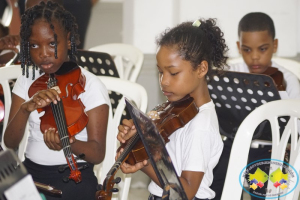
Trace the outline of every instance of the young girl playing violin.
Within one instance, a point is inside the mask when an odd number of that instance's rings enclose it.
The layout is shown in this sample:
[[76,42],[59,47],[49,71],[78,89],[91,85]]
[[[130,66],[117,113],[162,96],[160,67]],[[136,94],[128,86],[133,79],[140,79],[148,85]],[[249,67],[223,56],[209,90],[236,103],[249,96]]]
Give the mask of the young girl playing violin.
[[[64,97],[59,96],[59,90],[51,89],[46,89],[38,91],[30,99],[28,92],[34,84],[34,81],[43,75],[54,74],[71,66],[78,65],[72,61],[76,52],[76,45],[79,43],[77,25],[73,16],[56,3],[48,1],[47,4],[43,2],[27,10],[22,17],[20,34],[21,40],[21,59],[23,71],[23,75],[18,78],[13,90],[12,101],[8,125],[5,132],[4,139],[5,145],[16,150],[24,134],[26,122],[29,121],[30,130],[27,147],[25,153],[25,159],[24,164],[35,181],[51,185],[62,191],[62,199],[94,199],[97,184],[97,180],[93,172],[93,165],[102,162],[105,156],[106,136],[106,131],[108,119],[109,101],[108,93],[102,82],[95,76],[82,68],[79,68],[85,79],[85,84],[84,91],[78,97],[82,102],[85,107],[85,111],[88,117],[88,121],[85,128],[69,140],[71,144],[72,153],[77,157],[81,154],[85,155],[84,160],[78,160],[78,167],[84,166],[89,162],[89,167],[81,171],[82,181],[77,184],[73,181],[64,184],[62,177],[70,175],[70,170],[66,169],[63,174],[58,172],[58,167],[67,164],[66,158],[62,149],[62,145],[58,131],[54,128],[48,128],[45,132],[41,132],[40,127],[40,117],[45,113],[38,113],[37,109],[45,108],[51,103],[56,106]],[[47,199],[58,199],[55,197],[47,196]],[[33,70],[28,70],[31,64]],[[38,73],[38,68],[42,74]],[[64,86],[61,90],[69,86]]]
[[[163,93],[170,102],[177,101],[189,94],[194,100],[200,112],[189,122],[183,127],[175,131],[169,138],[170,141],[166,144],[166,148],[170,156],[185,191],[189,199],[212,199],[216,194],[209,188],[213,180],[213,176],[212,172],[218,161],[222,151],[223,145],[219,131],[218,122],[214,104],[210,98],[207,86],[207,76],[211,76],[213,66],[222,71],[227,59],[223,54],[228,50],[222,32],[213,19],[207,20],[198,20],[194,22],[185,22],[163,33],[157,42],[159,47],[156,55],[160,86]],[[125,173],[132,173],[141,170],[149,176],[152,180],[148,188],[150,192],[149,199],[161,199],[163,191],[156,175],[152,167],[147,159],[134,165],[130,165],[124,162],[121,166],[121,170]],[[132,120],[123,120],[119,127],[118,140],[123,143],[135,134],[136,130]],[[117,158],[123,150],[122,148],[117,154]]]

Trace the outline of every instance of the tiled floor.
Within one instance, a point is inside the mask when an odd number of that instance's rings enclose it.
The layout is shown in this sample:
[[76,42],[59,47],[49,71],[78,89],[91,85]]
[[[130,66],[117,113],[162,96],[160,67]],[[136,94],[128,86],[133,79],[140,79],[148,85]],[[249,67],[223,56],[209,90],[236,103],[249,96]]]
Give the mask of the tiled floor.
[[[145,174],[139,171],[138,172],[132,175],[131,184],[132,187],[131,188],[129,192],[128,200],[147,200],[149,195],[149,192],[147,188],[148,184],[150,180]],[[251,199],[249,194],[245,192],[243,194],[243,200],[249,200]]]
[[[147,188],[141,188],[135,189],[131,188],[129,193],[128,200],[147,200],[148,196],[149,196],[149,192],[148,192]],[[243,195],[243,200],[249,200],[251,199],[249,194],[244,192]]]

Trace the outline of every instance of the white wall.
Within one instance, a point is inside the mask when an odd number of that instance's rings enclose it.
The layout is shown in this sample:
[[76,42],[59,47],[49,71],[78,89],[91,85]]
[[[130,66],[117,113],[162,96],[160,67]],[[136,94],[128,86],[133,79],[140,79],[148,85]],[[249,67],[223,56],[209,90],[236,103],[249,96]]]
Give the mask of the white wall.
[[155,53],[156,48],[155,39],[159,34],[163,30],[168,26],[172,26],[178,23],[174,21],[175,10],[175,4],[178,0],[125,0],[123,3],[123,42],[135,45],[139,48],[145,53]]
[[123,0],[123,42],[132,44],[138,47],[145,53],[153,54],[156,48],[155,42],[155,38],[168,27],[172,27],[176,24],[188,20],[194,20],[198,18],[217,18],[218,24],[225,34],[226,42],[230,49],[229,56],[237,56],[238,54],[235,43],[237,39],[237,25],[242,16],[249,12],[254,12],[258,11],[267,13],[274,20],[276,31],[276,36],[279,40],[279,45],[278,56],[295,56],[300,50],[300,39],[296,36],[300,34],[300,15],[299,0],[226,0],[228,1],[220,0],[209,1],[199,0]]

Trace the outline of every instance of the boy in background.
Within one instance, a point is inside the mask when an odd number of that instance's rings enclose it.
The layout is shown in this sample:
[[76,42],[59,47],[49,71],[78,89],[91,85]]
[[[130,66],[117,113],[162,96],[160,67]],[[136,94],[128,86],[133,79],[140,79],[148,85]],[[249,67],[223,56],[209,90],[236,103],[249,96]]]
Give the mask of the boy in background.
[[[300,88],[299,81],[293,73],[283,67],[272,61],[273,54],[276,53],[278,46],[278,39],[275,38],[275,29],[273,21],[267,14],[259,12],[253,12],[245,15],[240,21],[238,27],[238,31],[239,41],[237,41],[237,46],[244,62],[236,64],[230,65],[230,71],[260,74],[265,74],[268,70],[276,68],[283,74],[283,84],[285,88],[285,91],[278,91],[282,99],[291,99],[300,98]],[[227,138],[224,142],[224,148],[218,164],[214,170],[214,179],[211,187],[216,193],[215,200],[220,200],[224,184],[233,139]],[[248,160],[249,163],[262,159],[270,159],[271,155],[270,151],[272,147],[267,145],[263,146],[260,144],[258,148],[250,148]],[[265,193],[265,187],[263,187],[259,193]],[[262,199],[251,196],[251,199]]]

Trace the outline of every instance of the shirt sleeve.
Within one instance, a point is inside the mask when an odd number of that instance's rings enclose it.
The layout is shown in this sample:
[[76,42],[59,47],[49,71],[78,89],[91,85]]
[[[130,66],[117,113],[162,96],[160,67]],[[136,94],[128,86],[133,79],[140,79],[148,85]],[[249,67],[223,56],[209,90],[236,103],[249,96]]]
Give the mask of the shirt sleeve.
[[27,85],[26,81],[26,77],[22,75],[20,75],[17,79],[13,88],[12,92],[21,98],[25,100],[26,100],[27,94],[26,96],[26,91],[28,91],[28,89],[26,89]]

